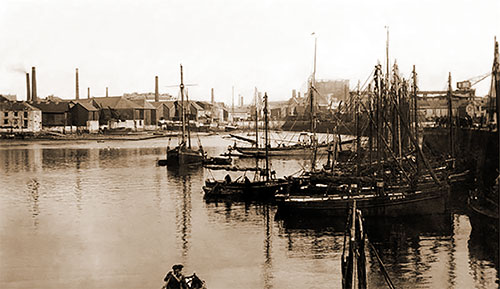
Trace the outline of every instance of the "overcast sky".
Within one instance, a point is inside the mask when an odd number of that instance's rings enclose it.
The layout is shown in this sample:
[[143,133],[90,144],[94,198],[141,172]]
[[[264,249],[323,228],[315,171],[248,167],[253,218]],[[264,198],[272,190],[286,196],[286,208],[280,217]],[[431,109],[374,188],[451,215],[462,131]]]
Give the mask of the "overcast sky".
[[[183,63],[185,83],[198,85],[190,88],[190,98],[209,101],[211,87],[215,89],[216,100],[231,103],[232,85],[236,96],[243,95],[247,104],[253,97],[254,87],[267,92],[271,100],[283,100],[290,97],[292,89],[305,90],[307,80],[313,69],[314,40],[313,31],[317,39],[317,79],[349,79],[353,88],[359,79],[363,83],[379,60],[385,65],[386,26],[390,26],[390,63],[396,59],[403,76],[409,77],[413,63],[417,68],[420,89],[437,90],[446,89],[448,72],[452,73],[453,82],[472,78],[490,71],[492,65],[494,36],[500,37],[500,0],[388,1],[246,0],[242,1],[176,0],[151,1],[106,0],[73,1],[69,0],[0,0],[0,94],[17,94],[19,100],[26,100],[26,87],[25,72],[36,66],[38,95],[44,97],[51,94],[64,98],[75,98],[75,68],[79,68],[80,80],[80,96],[86,97],[89,86],[93,96],[104,96],[108,86],[110,95],[120,95],[126,92],[154,92],[154,76],[159,75],[161,93],[178,94],[178,89],[166,86],[179,84],[179,65]],[[489,83],[489,78],[476,87],[479,95],[487,94]]]

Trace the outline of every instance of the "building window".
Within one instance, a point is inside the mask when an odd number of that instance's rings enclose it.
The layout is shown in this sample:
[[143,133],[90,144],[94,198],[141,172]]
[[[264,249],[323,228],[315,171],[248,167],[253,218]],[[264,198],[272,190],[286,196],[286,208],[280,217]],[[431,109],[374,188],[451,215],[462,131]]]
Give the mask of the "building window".
[[28,113],[26,110],[24,113],[24,118],[28,118]]
[[4,119],[4,125],[10,124],[9,123],[8,119]]
[[28,126],[28,120],[25,119],[23,123],[23,127],[27,128]]
[[18,112],[16,110],[14,113],[14,117],[18,117]]
[[4,112],[4,116],[7,117],[8,117],[9,112],[8,114],[8,112]]

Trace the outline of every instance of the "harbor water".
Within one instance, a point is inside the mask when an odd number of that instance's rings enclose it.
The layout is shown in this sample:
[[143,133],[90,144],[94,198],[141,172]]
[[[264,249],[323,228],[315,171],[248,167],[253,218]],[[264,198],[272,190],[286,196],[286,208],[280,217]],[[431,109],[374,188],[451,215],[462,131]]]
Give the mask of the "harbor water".
[[[341,288],[341,259],[343,244],[344,220],[297,216],[281,218],[273,204],[209,203],[204,201],[202,187],[206,178],[223,178],[227,172],[206,170],[202,168],[173,170],[155,165],[157,160],[165,157],[167,138],[138,141],[71,141],[4,142],[0,144],[0,288],[121,288],[160,288],[163,284],[163,278],[173,264],[184,263],[184,275],[195,273],[207,283],[208,288]],[[366,224],[368,238],[377,249],[396,288],[498,288],[498,240],[474,222],[464,206],[458,206],[445,215],[398,219],[367,219]],[[278,177],[292,174],[310,165],[307,157],[296,159],[286,157],[270,159]],[[209,155],[219,155],[234,141],[215,135],[200,138]],[[376,259],[368,258],[368,288],[387,288]],[[252,166],[254,160],[236,160],[238,164]],[[235,179],[240,173],[232,172]]]

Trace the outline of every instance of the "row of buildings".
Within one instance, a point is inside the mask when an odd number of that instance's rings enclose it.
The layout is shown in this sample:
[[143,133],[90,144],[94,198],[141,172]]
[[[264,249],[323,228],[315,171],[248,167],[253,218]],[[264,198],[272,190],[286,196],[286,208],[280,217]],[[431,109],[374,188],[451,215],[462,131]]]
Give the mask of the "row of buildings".
[[[122,129],[141,130],[152,130],[160,128],[171,122],[181,121],[181,102],[176,100],[156,101],[149,101],[145,98],[139,97],[124,96],[94,97],[86,99],[64,100],[57,97],[50,97],[33,101],[16,101],[0,95],[0,132],[16,133],[21,132],[31,132],[35,133],[44,130],[58,131],[63,133],[76,131],[93,133],[102,130]],[[220,123],[229,121],[230,111],[221,103],[212,103],[201,101],[190,101],[185,103],[185,108],[187,119],[201,123],[215,122]]]
[[[17,101],[14,95],[0,95],[0,132],[38,132],[43,129],[64,132],[80,131],[93,133],[102,130],[122,129],[139,130],[154,130],[178,125],[181,119],[181,103],[168,95],[161,97],[156,93],[137,94],[133,93],[120,96],[90,97],[83,99],[66,100],[51,96],[44,99],[32,98],[28,101]],[[191,121],[193,126],[222,126],[229,123],[254,120],[256,111],[255,101],[250,105],[243,105],[243,101],[236,107],[229,107],[220,102],[215,102],[212,91],[212,101],[185,101],[186,118]],[[349,90],[349,82],[345,80],[323,80],[316,83],[317,92],[315,101],[318,113],[324,115],[332,114],[334,110],[339,104],[348,103],[353,94]],[[453,92],[453,114],[462,117],[466,117],[476,120],[484,117],[488,108],[487,98],[476,97],[474,90],[469,87],[461,87]],[[278,121],[308,116],[309,100],[307,96],[293,90],[290,98],[285,101],[269,101],[270,120]],[[434,121],[448,115],[447,91],[419,91],[419,113],[426,121]],[[257,94],[257,110],[262,118],[262,94]]]

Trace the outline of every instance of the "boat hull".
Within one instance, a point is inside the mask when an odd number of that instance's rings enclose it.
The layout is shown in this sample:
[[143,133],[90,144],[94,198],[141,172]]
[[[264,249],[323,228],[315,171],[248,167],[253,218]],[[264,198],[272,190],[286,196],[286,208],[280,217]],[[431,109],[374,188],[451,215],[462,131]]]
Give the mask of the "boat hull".
[[429,192],[401,193],[394,193],[383,196],[370,195],[356,196],[342,196],[338,195],[323,197],[310,197],[306,196],[288,197],[278,200],[278,207],[281,214],[292,214],[296,213],[307,214],[318,214],[328,216],[345,216],[349,207],[353,199],[356,199],[357,207],[362,211],[364,216],[381,216],[394,217],[410,215],[444,214],[447,210],[447,194],[444,192]]
[[[300,156],[309,155],[313,152],[311,147],[298,146],[296,147],[292,147],[272,148],[268,149],[268,156]],[[240,153],[246,155],[261,156],[265,156],[265,149],[259,148],[260,149],[249,147],[234,147]],[[328,154],[328,146],[319,146],[317,149],[317,154]]]
[[167,155],[166,164],[168,166],[178,166],[191,165],[195,165],[199,164],[200,166],[203,162],[204,158],[203,152],[199,150],[185,149],[180,149],[178,147],[167,151]]
[[275,195],[286,189],[288,181],[279,179],[277,180],[250,182],[237,182],[227,183],[224,181],[215,181],[211,182],[207,181],[203,189],[205,193],[204,198],[207,200],[220,200],[224,199],[239,200],[274,200]]

